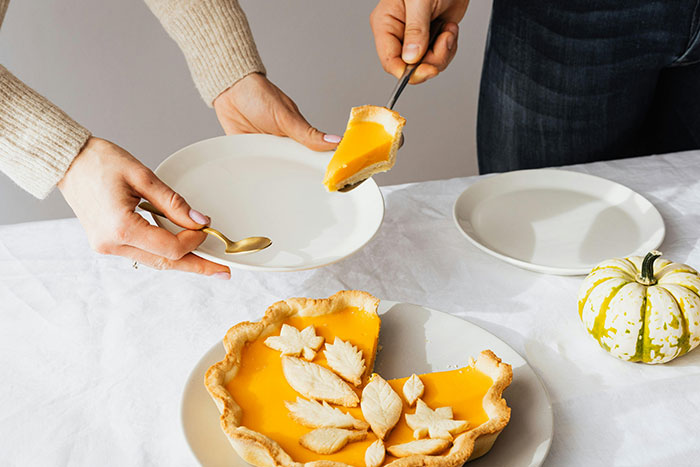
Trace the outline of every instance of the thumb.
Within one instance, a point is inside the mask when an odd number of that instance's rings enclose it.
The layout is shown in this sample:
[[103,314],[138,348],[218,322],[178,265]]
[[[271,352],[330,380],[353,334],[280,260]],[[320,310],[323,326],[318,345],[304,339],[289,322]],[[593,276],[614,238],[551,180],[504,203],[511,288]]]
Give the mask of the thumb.
[[431,18],[431,11],[429,2],[421,0],[405,0],[406,11],[405,26],[403,42],[402,57],[403,61],[409,64],[417,63],[427,51],[429,37]]
[[188,229],[199,229],[210,223],[210,218],[202,213],[191,208],[184,198],[173,190],[156,176],[151,170],[147,169],[145,173],[134,177],[131,181],[133,187],[141,197],[147,200],[167,216],[167,218],[181,227]]
[[290,112],[285,119],[283,132],[294,140],[315,151],[327,151],[335,149],[341,138],[335,135],[326,134],[311,126],[300,113],[296,113]]

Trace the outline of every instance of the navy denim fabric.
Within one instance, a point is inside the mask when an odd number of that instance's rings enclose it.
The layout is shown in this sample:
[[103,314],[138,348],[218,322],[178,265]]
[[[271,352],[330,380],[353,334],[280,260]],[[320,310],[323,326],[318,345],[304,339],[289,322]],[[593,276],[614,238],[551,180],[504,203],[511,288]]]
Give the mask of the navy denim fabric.
[[481,82],[477,131],[479,167],[481,173],[581,163],[640,155],[700,148],[700,0],[549,0],[494,0],[492,15]]

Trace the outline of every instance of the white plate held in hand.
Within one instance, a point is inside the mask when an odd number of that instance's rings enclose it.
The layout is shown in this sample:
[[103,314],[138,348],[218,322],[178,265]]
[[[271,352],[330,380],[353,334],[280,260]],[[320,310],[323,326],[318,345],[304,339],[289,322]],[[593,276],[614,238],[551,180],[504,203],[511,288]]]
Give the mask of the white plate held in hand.
[[[542,464],[549,451],[553,434],[553,415],[550,400],[542,382],[525,360],[512,348],[492,334],[477,326],[454,316],[412,304],[381,301],[378,312],[382,319],[379,343],[382,350],[378,353],[374,370],[388,379],[423,373],[448,370],[468,365],[470,356],[476,357],[482,350],[489,349],[513,368],[513,381],[503,394],[511,410],[511,419],[488,454],[465,465],[472,467],[486,466],[501,467],[536,467]],[[223,466],[250,467],[236,453],[221,429],[219,421],[220,415],[204,384],[204,374],[209,367],[224,358],[225,352],[222,343],[216,343],[199,361],[189,376],[182,396],[181,417],[185,437],[196,459],[205,467]]]
[[474,245],[492,255],[517,266],[539,272],[566,275],[586,275],[598,263],[609,258],[644,254],[660,245],[664,237],[665,227],[659,212],[648,200],[624,186],[602,178],[580,173],[553,169],[539,169],[511,172],[482,179],[465,190],[456,201],[453,212],[456,225]]
[[[238,268],[274,271],[290,271],[320,267],[337,261],[357,251],[371,239],[380,227],[384,212],[383,197],[372,178],[350,193],[328,193],[322,183],[323,178],[331,153],[317,153],[288,138],[257,134],[218,137],[202,141],[181,149],[166,159],[155,171],[162,180],[187,199],[192,207],[210,216],[214,227],[234,241],[248,236],[265,236],[272,240],[272,246],[262,251],[243,255],[225,255],[222,242],[210,236],[194,253],[215,262]],[[182,229],[156,216],[156,223],[176,233]]]

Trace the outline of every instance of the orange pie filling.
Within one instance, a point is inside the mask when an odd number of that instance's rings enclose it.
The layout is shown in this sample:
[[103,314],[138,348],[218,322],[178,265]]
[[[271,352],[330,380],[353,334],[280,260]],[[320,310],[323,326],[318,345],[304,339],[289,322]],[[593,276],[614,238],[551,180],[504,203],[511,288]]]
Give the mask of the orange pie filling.
[[[317,460],[332,460],[356,466],[365,466],[364,454],[368,447],[377,438],[371,431],[364,441],[350,443],[334,454],[322,455],[309,450],[299,444],[299,439],[311,429],[296,422],[290,417],[285,402],[294,402],[301,396],[287,382],[283,373],[280,352],[264,345],[265,338],[261,337],[245,344],[242,350],[239,371],[225,386],[229,393],[242,409],[241,426],[262,434],[275,441],[297,462],[307,462]],[[470,430],[489,420],[483,406],[483,399],[493,382],[489,376],[471,366],[460,369],[419,375],[425,387],[422,399],[431,408],[452,407],[455,420],[468,420]],[[314,326],[317,335],[324,337],[326,343],[332,343],[336,337],[350,342],[362,351],[367,368],[360,388],[354,388],[359,397],[362,389],[369,379],[377,348],[380,320],[377,315],[357,308],[347,308],[331,314],[311,317],[291,316],[283,322],[300,330],[310,325]],[[385,441],[386,447],[414,441],[413,432],[406,423],[404,415],[415,411],[415,407],[409,407],[402,395],[404,407],[402,416]],[[387,381],[400,396],[407,377]],[[357,406],[353,408],[339,407],[359,420],[364,420],[361,409]],[[323,352],[319,350],[312,362],[329,368]],[[388,454],[385,463],[393,459]]]
[[351,122],[346,131],[342,140],[328,166],[324,183],[330,190],[341,181],[347,179],[367,167],[378,163],[388,161],[392,141],[392,137],[381,124],[373,122]]
[[374,173],[389,170],[393,164],[402,128],[405,120],[396,113],[385,108],[373,106],[365,106],[352,109],[351,117],[343,137],[331,160],[328,165],[323,183],[329,191],[335,191],[345,185],[356,182],[356,178],[364,179]]

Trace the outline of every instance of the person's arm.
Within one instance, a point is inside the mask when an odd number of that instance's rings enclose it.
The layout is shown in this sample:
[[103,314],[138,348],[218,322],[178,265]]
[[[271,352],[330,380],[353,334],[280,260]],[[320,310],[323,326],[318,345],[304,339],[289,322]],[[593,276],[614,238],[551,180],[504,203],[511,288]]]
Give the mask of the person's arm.
[[74,159],[90,136],[90,132],[72,119],[63,111],[27,86],[0,64],[0,169],[18,185],[36,197],[42,199],[46,197],[63,177]]
[[236,0],[145,0],[150,9],[157,17],[169,35],[178,45],[183,52],[195,84],[206,104],[211,107],[215,98],[242,78],[252,73],[265,73],[265,69],[256,47],[247,19]]
[[[458,25],[465,13],[470,0],[380,0],[370,17],[370,22],[374,35],[377,54],[385,71],[397,77],[401,76],[406,65],[416,63],[425,54],[422,62],[411,77],[410,83],[417,84],[432,78],[444,71],[456,54],[459,29]],[[432,49],[427,51],[431,21],[440,18],[446,22]]]
[[185,230],[177,235],[151,225],[134,210],[141,198],[147,199],[166,213],[171,220],[187,229],[198,229],[209,222],[208,218],[190,208],[186,201],[161,181],[146,167],[125,151],[114,144],[91,136],[90,132],[45,98],[34,91],[0,65],[0,169],[22,188],[39,198],[45,198],[57,185],[83,226],[93,249],[99,253],[123,256],[158,269],[174,269],[225,278],[230,277],[228,268],[195,256],[191,252],[205,240],[206,234],[196,230]]
[[340,140],[338,136],[326,134],[314,128],[306,121],[293,101],[265,77],[265,69],[259,55],[246,17],[236,0],[144,0],[183,52],[195,84],[206,104],[213,107],[226,134],[263,133],[288,136],[315,150],[332,150]]

